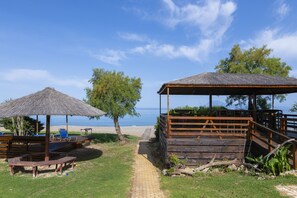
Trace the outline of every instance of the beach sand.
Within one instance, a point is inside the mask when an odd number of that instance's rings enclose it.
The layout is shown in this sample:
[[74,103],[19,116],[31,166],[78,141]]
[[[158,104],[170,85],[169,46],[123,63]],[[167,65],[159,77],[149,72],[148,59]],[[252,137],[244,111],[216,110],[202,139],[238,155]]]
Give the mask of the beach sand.
[[[154,137],[154,127],[152,126],[122,126],[121,129],[123,134],[131,135],[139,137],[141,137],[144,132],[146,129],[150,129],[151,130],[150,137]],[[69,131],[73,131],[80,132],[81,129],[88,128],[92,128],[92,132],[95,133],[116,133],[114,127],[107,127],[101,126],[103,127],[91,126],[73,126],[69,125],[68,128]],[[60,125],[62,126],[51,126],[51,131],[57,132],[60,128],[65,128],[65,125]],[[0,127],[0,131],[7,131],[2,127]],[[45,130],[46,129],[42,130],[45,131]]]

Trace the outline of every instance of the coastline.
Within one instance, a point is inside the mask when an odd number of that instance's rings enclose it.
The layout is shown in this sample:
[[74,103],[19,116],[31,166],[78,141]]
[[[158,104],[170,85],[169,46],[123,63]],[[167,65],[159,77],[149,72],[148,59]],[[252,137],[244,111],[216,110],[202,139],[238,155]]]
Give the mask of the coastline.
[[[122,126],[121,129],[123,134],[136,136],[140,138],[146,129],[151,129],[150,137],[154,137],[154,126]],[[114,127],[110,126],[77,126],[69,125],[68,128],[69,131],[81,132],[81,129],[88,128],[92,128],[92,133],[111,133],[116,134],[115,129]],[[57,132],[60,128],[64,128],[67,126],[63,125],[59,125],[55,126],[51,126],[51,132]],[[0,127],[0,131],[7,131],[2,127]],[[43,132],[46,130],[44,129],[41,131]]]

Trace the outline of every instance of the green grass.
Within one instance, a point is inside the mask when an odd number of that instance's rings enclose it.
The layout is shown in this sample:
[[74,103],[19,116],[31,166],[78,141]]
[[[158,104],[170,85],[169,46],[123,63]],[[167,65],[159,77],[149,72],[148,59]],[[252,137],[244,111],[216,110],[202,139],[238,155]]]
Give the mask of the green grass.
[[174,198],[190,197],[197,198],[201,197],[205,198],[218,197],[260,197],[262,198],[281,197],[279,193],[276,190],[274,186],[282,184],[284,185],[289,184],[297,184],[297,178],[293,176],[279,177],[274,179],[262,180],[257,180],[257,177],[251,176],[245,176],[239,173],[231,172],[213,176],[209,175],[202,175],[194,177],[172,177],[162,176],[161,181],[161,186],[163,190],[167,191],[170,196]]
[[[100,148],[95,152],[91,152],[90,155],[86,155],[82,160],[77,162],[77,167],[75,167],[74,172],[69,172],[67,177],[64,173],[62,176],[42,177],[32,178],[32,173],[18,173],[14,176],[10,176],[8,170],[6,161],[0,164],[0,196],[3,197],[127,197],[129,193],[132,175],[132,167],[137,138],[129,136],[129,143],[123,145],[110,139],[115,140],[113,134],[95,134],[95,140],[108,143],[95,144],[96,148]],[[106,141],[107,138],[110,141]]]

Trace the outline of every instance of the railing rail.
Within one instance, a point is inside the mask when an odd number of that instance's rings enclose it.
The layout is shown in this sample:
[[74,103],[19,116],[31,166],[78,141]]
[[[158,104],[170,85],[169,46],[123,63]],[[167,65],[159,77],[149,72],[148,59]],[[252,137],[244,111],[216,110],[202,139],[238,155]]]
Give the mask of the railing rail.
[[290,137],[297,138],[297,115],[291,114],[283,114],[282,118],[280,118],[280,127],[279,129],[280,133],[286,134],[286,135]]
[[[275,131],[265,126],[259,124],[253,121],[249,121],[249,131],[248,136],[251,141],[256,141],[270,152],[280,144],[285,141],[293,138],[291,138],[287,136],[282,133]],[[289,157],[292,161],[292,165],[294,169],[297,169],[297,141],[295,140],[289,143],[293,144],[292,145],[289,155]]]
[[245,137],[246,133],[248,129],[248,122],[253,119],[250,117],[219,117],[199,116],[201,117],[195,116],[171,116],[167,117],[166,115],[161,115],[160,120],[160,130],[168,136],[166,137],[201,137],[199,136],[217,137],[221,138],[226,137]]

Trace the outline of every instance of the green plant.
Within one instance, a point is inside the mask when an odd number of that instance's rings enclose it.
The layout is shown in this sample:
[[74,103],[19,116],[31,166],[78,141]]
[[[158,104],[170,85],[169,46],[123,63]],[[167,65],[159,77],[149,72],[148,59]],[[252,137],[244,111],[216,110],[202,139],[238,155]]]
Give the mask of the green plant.
[[171,167],[176,167],[180,164],[180,160],[177,155],[173,154],[172,153],[169,157],[169,160]]
[[157,141],[159,141],[159,137],[160,127],[160,118],[158,115],[157,120],[157,121],[155,125],[154,126],[155,131],[154,132],[155,136]]
[[[171,110],[169,111],[170,115],[175,115],[192,116],[205,116],[210,114],[210,108],[208,107],[202,106],[198,107],[184,106],[182,107],[178,107]],[[215,115],[216,111],[222,110],[226,110],[228,109],[222,106],[213,106],[211,115]]]
[[[92,77],[89,81],[93,87],[89,88],[86,88],[86,102],[93,106],[102,110],[106,112],[106,116],[113,119],[115,130],[118,135],[119,141],[126,141],[121,131],[121,128],[119,122],[119,118],[123,118],[127,115],[134,116],[140,116],[137,112],[135,107],[137,103],[141,98],[141,92],[142,86],[141,79],[139,78],[125,76],[123,72],[111,71],[106,71],[102,69],[94,68]],[[100,119],[97,116],[96,119]]]
[[169,159],[171,169],[172,168],[177,169],[185,167],[187,160],[187,159],[180,160],[176,154],[171,154],[168,159]]
[[[19,117],[5,118],[0,119],[0,124],[3,125],[4,128],[9,130],[17,135],[28,135],[28,133],[35,133],[36,131],[36,119],[32,118],[28,116],[17,116]],[[44,125],[39,120],[38,122],[38,132],[39,132],[44,129]]]
[[246,159],[252,163],[256,164],[258,167],[256,168],[258,168],[269,174],[271,173],[274,175],[279,175],[279,174],[289,170],[291,169],[291,167],[289,163],[288,156],[290,145],[289,145],[281,147],[279,150],[277,150],[275,154],[271,157],[268,155],[264,157],[262,155],[258,157],[251,157],[247,156]]

